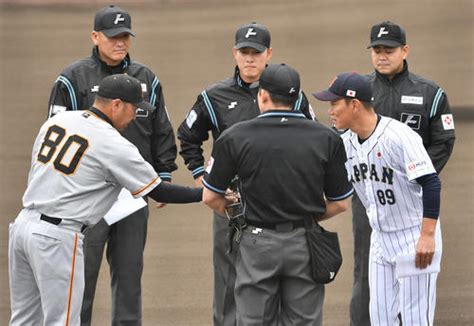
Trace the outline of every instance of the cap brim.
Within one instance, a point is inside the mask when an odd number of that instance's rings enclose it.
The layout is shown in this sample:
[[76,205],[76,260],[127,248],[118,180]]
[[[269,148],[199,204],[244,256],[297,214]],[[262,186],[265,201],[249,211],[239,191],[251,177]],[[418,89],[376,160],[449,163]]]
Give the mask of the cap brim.
[[323,91],[311,94],[317,99],[321,101],[337,101],[345,97],[341,96],[340,96],[333,93],[328,90]]
[[148,111],[153,111],[155,109],[150,103],[145,101],[140,101],[142,102],[134,103],[133,103],[137,108]]
[[367,47],[368,49],[377,46],[384,46],[392,48],[398,47],[403,45],[403,44],[397,41],[389,40],[377,40],[373,42]]
[[126,27],[120,27],[116,28],[103,30],[101,32],[108,37],[114,37],[123,33],[127,33],[134,37],[135,35],[132,31],[132,30]]
[[235,48],[238,49],[246,48],[247,47],[252,48],[260,52],[263,52],[268,48],[264,46],[264,45],[252,42],[242,42],[235,45]]

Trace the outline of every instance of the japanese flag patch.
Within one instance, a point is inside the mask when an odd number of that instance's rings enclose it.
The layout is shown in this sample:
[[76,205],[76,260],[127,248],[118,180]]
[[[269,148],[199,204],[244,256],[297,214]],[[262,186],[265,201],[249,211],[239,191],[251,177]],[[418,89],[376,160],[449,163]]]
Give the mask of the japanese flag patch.
[[441,118],[444,130],[453,130],[455,129],[454,122],[452,114],[445,114],[441,115]]

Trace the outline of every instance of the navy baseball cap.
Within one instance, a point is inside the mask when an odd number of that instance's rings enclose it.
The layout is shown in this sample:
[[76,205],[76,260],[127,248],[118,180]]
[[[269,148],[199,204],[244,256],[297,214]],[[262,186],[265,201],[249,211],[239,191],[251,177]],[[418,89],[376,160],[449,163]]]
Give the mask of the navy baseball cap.
[[337,75],[327,90],[311,94],[320,101],[337,101],[343,98],[352,99],[357,99],[363,102],[371,102],[373,99],[372,91],[370,83],[367,78],[355,72],[350,72]]
[[388,21],[383,22],[372,26],[370,36],[370,44],[367,48],[376,47],[374,46],[398,47],[406,44],[406,38],[405,31],[398,25],[392,22]]
[[99,31],[103,33],[108,37],[114,37],[120,34],[125,33],[135,36],[131,29],[131,17],[127,11],[117,6],[111,5],[110,6],[103,8],[96,12],[94,23],[94,31]]
[[298,72],[286,64],[282,63],[283,64],[274,64],[268,65],[261,75],[259,82],[259,86],[264,89],[273,94],[285,97],[289,99],[295,99],[295,101],[298,96],[300,91],[300,78]]
[[235,39],[235,48],[238,49],[249,47],[261,52],[270,47],[271,39],[270,33],[268,29],[264,26],[255,22],[245,25],[241,26],[236,32]]
[[132,104],[141,109],[150,111],[154,110],[154,107],[143,99],[142,88],[140,81],[134,77],[124,74],[116,74],[105,77],[99,84],[99,89],[97,95],[104,98],[113,99],[118,99]]

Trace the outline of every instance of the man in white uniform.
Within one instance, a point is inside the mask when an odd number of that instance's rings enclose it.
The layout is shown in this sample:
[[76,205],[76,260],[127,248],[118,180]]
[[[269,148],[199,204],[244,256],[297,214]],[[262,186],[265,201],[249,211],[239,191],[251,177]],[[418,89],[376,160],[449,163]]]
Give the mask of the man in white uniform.
[[135,146],[119,134],[135,117],[137,108],[150,111],[151,105],[143,100],[140,82],[129,75],[112,75],[103,79],[99,86],[98,96],[90,110],[65,112],[57,115],[43,124],[33,146],[32,159],[27,188],[23,198],[23,209],[10,227],[9,250],[9,268],[11,299],[11,325],[79,325],[84,285],[84,269],[82,245],[84,227],[94,226],[111,207],[124,186],[136,198],[147,195],[159,202],[196,202],[201,200],[202,190],[163,183],[151,165],[144,160]]
[[370,83],[365,77],[353,72],[338,75],[327,90],[313,94],[318,100],[330,102],[329,114],[336,128],[341,129],[350,129],[342,135],[348,159],[346,165],[350,179],[367,212],[372,231],[369,266],[370,314],[371,325],[399,325],[397,315],[400,311],[403,325],[433,325],[436,297],[436,281],[439,270],[442,243],[440,227],[438,220],[441,188],[439,179],[423,145],[421,137],[405,124],[393,119],[377,115],[372,105],[373,98]]

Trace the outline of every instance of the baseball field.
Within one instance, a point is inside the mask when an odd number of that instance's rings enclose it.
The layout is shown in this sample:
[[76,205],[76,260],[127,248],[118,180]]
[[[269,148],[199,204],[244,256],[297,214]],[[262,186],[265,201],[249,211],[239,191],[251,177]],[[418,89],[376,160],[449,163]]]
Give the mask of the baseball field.
[[[411,51],[408,61],[412,71],[437,82],[445,91],[453,108],[457,138],[453,155],[441,175],[442,185],[441,220],[443,232],[443,251],[442,270],[438,280],[436,325],[462,326],[474,325],[474,150],[474,2],[470,0],[401,0],[397,1],[373,0],[315,0],[286,1],[149,0],[145,1],[116,1],[131,13],[136,36],[132,41],[130,57],[144,63],[157,73],[162,84],[169,114],[175,128],[180,124],[199,93],[207,86],[232,74],[234,65],[231,49],[233,45],[235,28],[252,20],[265,24],[272,33],[273,63],[287,62],[301,73],[303,88],[307,94],[326,87],[335,74],[346,71],[368,72],[372,70],[368,45],[370,26],[383,20],[392,20],[405,27]],[[2,108],[0,135],[0,325],[6,325],[10,316],[8,274],[8,226],[21,208],[21,198],[25,189],[33,140],[48,111],[47,104],[51,87],[58,74],[67,64],[89,55],[92,47],[90,36],[95,11],[111,1],[76,1],[0,0],[0,101]],[[212,300],[211,211],[201,204],[170,205],[158,210],[151,204],[143,282],[143,325],[211,325]],[[332,326],[348,325],[353,263],[351,214],[348,212],[324,223],[328,229],[339,232],[345,262],[336,281],[327,286],[324,313],[324,324]],[[104,263],[100,275],[93,316],[93,325],[110,325],[110,292],[108,266]],[[191,185],[193,180],[182,159],[177,157],[179,169],[173,174],[174,182]],[[328,124],[327,106],[309,98],[319,120]]]

